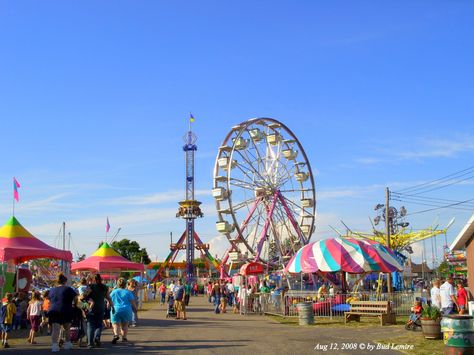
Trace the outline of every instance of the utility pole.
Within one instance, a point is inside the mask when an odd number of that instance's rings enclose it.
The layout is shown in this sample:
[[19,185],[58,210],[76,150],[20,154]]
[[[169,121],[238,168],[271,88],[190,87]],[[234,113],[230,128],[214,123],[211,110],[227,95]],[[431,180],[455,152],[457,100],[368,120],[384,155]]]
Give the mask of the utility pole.
[[[387,238],[386,241],[387,246],[390,250],[391,246],[390,237],[391,229],[390,208],[389,203],[390,195],[390,191],[388,187],[386,187],[386,196],[385,211],[386,233]],[[388,293],[392,293],[392,284],[391,275],[389,272],[387,275],[387,289]]]
[[63,234],[62,249],[65,250],[66,248],[65,244],[66,242],[66,237],[65,226],[65,222],[63,222],[63,224],[62,228]]

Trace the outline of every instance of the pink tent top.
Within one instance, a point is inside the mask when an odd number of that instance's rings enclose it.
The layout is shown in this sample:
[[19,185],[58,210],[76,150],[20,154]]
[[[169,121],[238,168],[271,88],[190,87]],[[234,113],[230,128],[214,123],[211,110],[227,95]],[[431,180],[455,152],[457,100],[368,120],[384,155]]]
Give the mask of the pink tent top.
[[4,226],[0,228],[0,262],[4,262],[12,260],[17,264],[33,259],[44,258],[60,259],[70,262],[72,261],[72,255],[70,251],[57,249],[48,245],[35,237],[21,225],[15,217],[11,217]]
[[144,264],[132,262],[122,256],[107,243],[103,243],[92,255],[84,260],[77,262],[71,264],[71,271],[79,271],[84,270],[100,272],[109,271],[123,271],[127,270],[134,271],[144,271]]

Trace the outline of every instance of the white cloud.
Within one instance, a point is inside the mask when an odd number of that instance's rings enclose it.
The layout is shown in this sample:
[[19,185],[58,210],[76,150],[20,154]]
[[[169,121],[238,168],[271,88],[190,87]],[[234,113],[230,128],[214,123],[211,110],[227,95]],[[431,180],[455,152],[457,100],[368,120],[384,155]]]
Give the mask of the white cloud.
[[230,246],[230,244],[226,236],[224,235],[219,235],[212,237],[208,242],[210,248],[209,252],[214,256],[216,255],[220,258],[223,256],[226,251]]
[[370,165],[381,163],[388,163],[396,161],[418,160],[437,158],[454,158],[464,153],[474,152],[474,136],[466,134],[457,134],[450,138],[428,137],[418,138],[406,143],[397,142],[395,146],[386,148],[387,142],[383,148],[379,147],[372,150],[380,152],[380,157],[366,157],[358,158],[354,161],[359,164]]
[[[144,205],[159,204],[169,202],[177,202],[184,199],[183,190],[175,190],[171,191],[156,193],[151,195],[137,196],[126,196],[109,200],[105,204],[112,205]],[[211,196],[211,191],[209,190],[195,190],[195,196]]]
[[[19,210],[23,213],[28,214],[49,212],[56,211],[60,211],[66,208],[71,208],[76,205],[69,203],[58,202],[62,199],[71,195],[72,194],[66,193],[61,193],[63,194],[58,194],[42,199],[30,202],[26,202],[16,203],[16,210]],[[3,206],[0,209],[0,213],[4,214],[8,214],[12,211],[11,207]]]

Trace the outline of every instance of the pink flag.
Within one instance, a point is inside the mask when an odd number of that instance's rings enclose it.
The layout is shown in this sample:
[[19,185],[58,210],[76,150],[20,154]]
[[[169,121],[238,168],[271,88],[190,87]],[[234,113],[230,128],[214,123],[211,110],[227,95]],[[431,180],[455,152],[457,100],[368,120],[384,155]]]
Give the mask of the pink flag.
[[19,183],[14,176],[13,178],[14,198],[17,202],[19,201],[19,197],[18,188],[20,188],[20,184]]
[[110,229],[110,225],[108,217],[107,218],[106,229],[106,233],[108,233]]

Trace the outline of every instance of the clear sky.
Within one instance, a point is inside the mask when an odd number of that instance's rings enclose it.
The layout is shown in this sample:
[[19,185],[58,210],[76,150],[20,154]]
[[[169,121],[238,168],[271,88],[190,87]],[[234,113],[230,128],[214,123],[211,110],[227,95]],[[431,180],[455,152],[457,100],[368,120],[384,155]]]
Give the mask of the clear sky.
[[[317,230],[312,239],[334,236],[329,225],[342,230],[341,220],[356,230],[369,230],[374,205],[384,200],[385,185],[395,190],[430,181],[474,165],[474,4],[470,1],[329,1],[118,1],[27,1],[1,0],[0,5],[0,117],[1,121],[0,220],[5,222],[11,215],[12,177],[16,175],[21,185],[16,215],[26,228],[48,243],[58,246],[58,231],[63,220],[72,236],[72,252],[90,254],[105,237],[105,222],[108,215],[112,233],[121,227],[120,237],[130,238],[145,246],[153,259],[162,259],[168,254],[169,232],[176,236],[184,231],[184,222],[175,218],[178,201],[184,197],[184,156],[182,147],[190,110],[196,118],[194,129],[197,135],[196,186],[206,216],[195,225],[203,240],[212,242],[214,254],[220,254],[226,245],[215,229],[216,213],[211,194],[212,170],[218,147],[232,126],[253,117],[274,117],[290,127],[302,143],[314,169],[318,199]],[[408,219],[416,230],[434,224],[444,225],[453,217],[458,218],[448,234],[448,242],[453,239],[473,212],[473,203],[464,210],[444,209],[412,215]],[[425,195],[430,197],[457,200],[474,198],[472,178]],[[404,203],[410,214],[430,207]],[[445,244],[442,236],[436,246]]]

